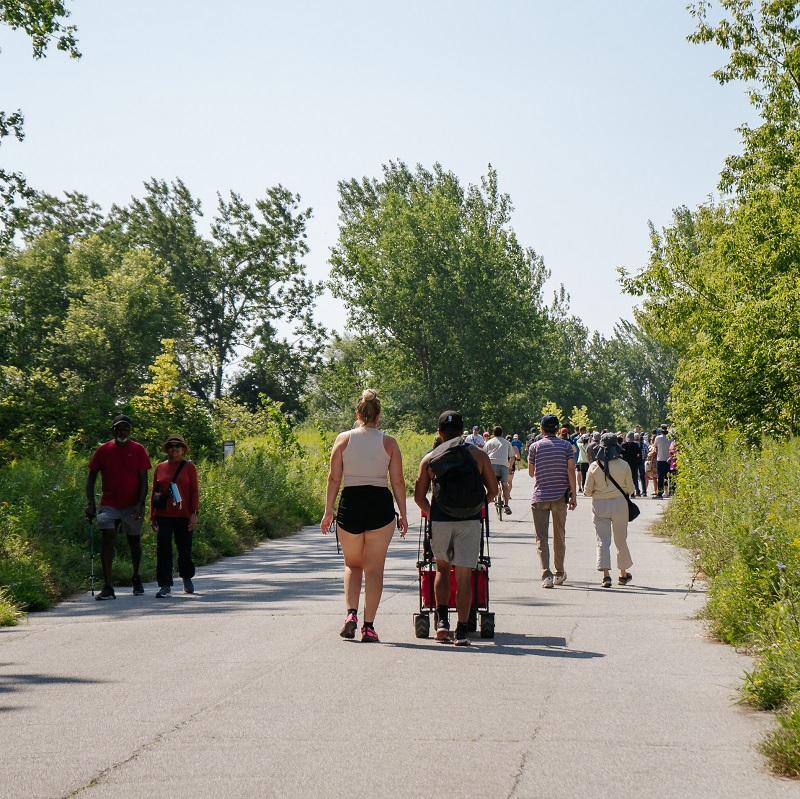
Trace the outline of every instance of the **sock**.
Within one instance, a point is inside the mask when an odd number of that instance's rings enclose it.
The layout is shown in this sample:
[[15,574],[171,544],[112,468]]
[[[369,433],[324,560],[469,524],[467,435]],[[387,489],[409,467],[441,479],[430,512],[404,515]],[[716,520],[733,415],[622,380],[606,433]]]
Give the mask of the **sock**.
[[456,627],[457,632],[461,631],[466,632],[467,630],[467,622],[463,622],[459,621],[458,623],[457,621],[457,629]]
[[363,625],[366,628],[374,628],[374,623],[372,622],[367,622],[365,621]]
[[437,605],[437,616],[439,620],[443,621],[449,625],[449,610],[448,606],[444,605]]
[[351,614],[352,614],[355,616],[357,616],[357,608],[351,608],[353,609],[348,609],[348,615]]

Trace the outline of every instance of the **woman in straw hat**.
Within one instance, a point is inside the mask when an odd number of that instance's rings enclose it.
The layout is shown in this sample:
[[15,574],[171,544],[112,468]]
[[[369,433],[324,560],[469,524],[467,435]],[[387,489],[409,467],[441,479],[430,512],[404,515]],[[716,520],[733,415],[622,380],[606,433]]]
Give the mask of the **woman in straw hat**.
[[193,532],[196,526],[199,500],[197,473],[194,463],[184,460],[189,448],[184,438],[177,434],[170,434],[161,448],[167,455],[167,460],[156,465],[151,496],[150,523],[157,536],[157,563],[156,572],[159,589],[155,597],[164,598],[170,596],[173,583],[173,537],[178,553],[178,568],[185,592],[190,594],[194,593],[193,578],[195,571],[192,555]]

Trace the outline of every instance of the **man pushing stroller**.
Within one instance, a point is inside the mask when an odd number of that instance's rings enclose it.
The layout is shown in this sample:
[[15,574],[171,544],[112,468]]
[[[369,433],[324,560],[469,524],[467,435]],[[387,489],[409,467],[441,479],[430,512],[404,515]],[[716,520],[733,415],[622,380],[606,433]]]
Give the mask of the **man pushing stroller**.
[[[429,515],[431,526],[431,544],[436,563],[436,575],[434,585],[437,621],[436,641],[451,642],[449,611],[451,566],[455,566],[457,590],[456,607],[458,618],[454,642],[457,647],[469,645],[467,630],[472,598],[472,572],[478,560],[481,536],[481,513],[486,501],[493,501],[498,489],[497,480],[488,457],[480,448],[462,441],[463,419],[456,411],[446,411],[439,417],[438,431],[444,442],[426,455],[421,461],[413,498],[424,514]],[[433,499],[430,503],[426,495],[433,482]]]

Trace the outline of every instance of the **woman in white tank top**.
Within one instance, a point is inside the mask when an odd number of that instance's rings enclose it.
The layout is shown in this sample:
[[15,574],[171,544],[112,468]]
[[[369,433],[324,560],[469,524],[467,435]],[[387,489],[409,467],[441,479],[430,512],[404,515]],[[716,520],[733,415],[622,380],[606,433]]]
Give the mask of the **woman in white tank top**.
[[382,405],[375,390],[365,389],[358,403],[356,413],[358,425],[354,430],[340,433],[333,446],[327,483],[325,512],[321,524],[323,535],[328,533],[334,517],[334,504],[343,481],[344,485],[336,516],[339,536],[345,561],[344,584],[347,614],[340,636],[353,640],[358,624],[357,612],[363,580],[364,586],[364,610],[361,642],[379,642],[374,623],[382,592],[386,554],[396,526],[393,495],[399,510],[398,527],[403,538],[408,530],[406,515],[406,492],[400,449],[395,439],[377,430]]

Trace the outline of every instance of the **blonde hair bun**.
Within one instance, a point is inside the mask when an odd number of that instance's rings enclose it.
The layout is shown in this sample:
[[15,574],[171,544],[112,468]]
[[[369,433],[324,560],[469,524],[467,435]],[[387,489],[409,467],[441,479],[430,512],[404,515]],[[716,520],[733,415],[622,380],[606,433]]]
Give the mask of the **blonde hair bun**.
[[362,423],[367,424],[373,422],[381,414],[381,402],[375,390],[369,388],[364,390],[357,404],[357,413]]

